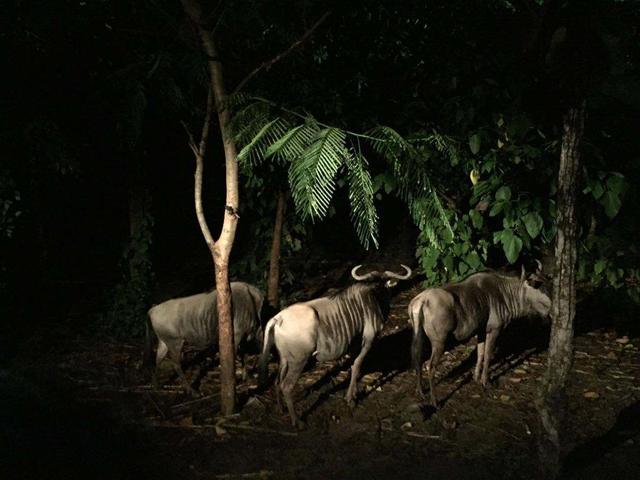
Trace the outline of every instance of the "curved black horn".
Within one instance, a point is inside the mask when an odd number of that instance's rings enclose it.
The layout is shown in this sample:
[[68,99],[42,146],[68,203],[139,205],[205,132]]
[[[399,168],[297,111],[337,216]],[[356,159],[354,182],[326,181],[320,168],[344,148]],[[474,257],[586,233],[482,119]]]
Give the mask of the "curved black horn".
[[372,278],[374,272],[371,272],[363,275],[359,275],[355,272],[363,265],[357,265],[351,270],[351,274],[354,279],[358,281],[363,281]]
[[405,275],[398,274],[390,271],[385,271],[385,276],[389,278],[394,278],[402,280],[406,280],[407,279],[411,276],[412,270],[407,266],[403,264],[400,265],[405,269],[406,273]]

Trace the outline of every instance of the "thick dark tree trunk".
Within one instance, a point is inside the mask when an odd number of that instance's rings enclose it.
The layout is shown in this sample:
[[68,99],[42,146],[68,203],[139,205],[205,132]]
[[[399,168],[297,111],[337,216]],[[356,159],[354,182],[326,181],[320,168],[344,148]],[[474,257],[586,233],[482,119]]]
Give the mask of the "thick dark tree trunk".
[[269,305],[275,309],[279,308],[279,271],[281,251],[281,245],[282,231],[284,220],[284,216],[286,208],[287,195],[287,191],[280,191],[278,197],[273,237],[272,242],[269,271],[268,278],[267,297]]
[[557,205],[557,229],[555,253],[555,269],[553,287],[552,323],[547,367],[540,390],[537,404],[541,423],[541,433],[539,441],[541,467],[545,478],[556,478],[560,475],[563,425],[566,409],[566,383],[573,360],[573,340],[576,297],[576,216],[575,208],[577,180],[580,157],[579,149],[583,133],[585,116],[585,106],[583,101],[580,106],[569,108],[563,119],[563,132],[558,182]]
[[[130,159],[129,172],[129,227],[130,245],[137,246],[135,241],[139,241],[144,235],[144,230],[147,226],[145,221],[150,210],[151,206],[151,195],[145,183],[140,159],[133,154]],[[148,257],[148,251],[136,249],[130,252],[129,265],[129,273],[131,280],[141,274],[140,266],[144,264]]]
[[[235,408],[235,350],[231,309],[231,296],[228,273],[229,260],[234,241],[238,218],[237,212],[239,201],[237,151],[230,130],[230,113],[226,105],[226,94],[221,64],[212,33],[205,26],[205,20],[199,0],[182,0],[183,8],[197,30],[205,53],[208,59],[210,82],[210,90],[206,118],[199,147],[192,140],[191,145],[197,160],[195,195],[196,211],[202,232],[211,253],[215,267],[218,312],[219,320],[219,346],[221,373],[221,410],[223,415],[231,415]],[[226,174],[226,200],[222,230],[218,239],[214,241],[208,228],[202,206],[201,196],[203,159],[208,136],[213,105],[217,114],[224,147]]]

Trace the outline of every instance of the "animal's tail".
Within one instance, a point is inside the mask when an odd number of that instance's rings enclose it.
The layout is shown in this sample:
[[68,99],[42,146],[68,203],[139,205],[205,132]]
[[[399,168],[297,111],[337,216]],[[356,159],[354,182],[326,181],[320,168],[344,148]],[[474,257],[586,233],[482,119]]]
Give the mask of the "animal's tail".
[[263,347],[259,363],[259,379],[258,383],[261,389],[266,386],[268,379],[268,365],[272,348],[275,342],[275,336],[274,329],[277,317],[273,317],[267,324],[265,328],[264,334]]
[[422,302],[412,302],[409,306],[409,316],[413,331],[412,350],[412,365],[418,375],[421,371],[422,365],[423,346],[425,333],[424,334],[423,323],[424,315]]
[[145,322],[145,338],[144,347],[143,362],[142,364],[143,368],[149,370],[153,369],[155,363],[153,357],[153,352],[152,352],[154,340],[154,332],[152,332],[150,315],[152,314],[150,309]]

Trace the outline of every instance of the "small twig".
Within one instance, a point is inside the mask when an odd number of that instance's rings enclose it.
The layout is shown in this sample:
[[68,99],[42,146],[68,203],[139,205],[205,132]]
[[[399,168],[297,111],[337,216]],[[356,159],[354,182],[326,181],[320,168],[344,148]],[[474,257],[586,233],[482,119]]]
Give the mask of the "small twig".
[[145,392],[146,397],[149,399],[155,408],[160,414],[163,419],[166,420],[166,415],[162,409],[161,409],[157,403],[150,394],[151,393]]
[[245,430],[250,430],[258,432],[267,433],[273,433],[288,436],[298,436],[297,432],[290,432],[278,430],[264,428],[258,427],[254,427],[247,425],[240,425],[229,423],[222,423],[224,428],[233,428]]
[[251,472],[240,474],[233,474],[229,473],[225,474],[219,474],[214,477],[220,479],[244,478],[250,479],[251,478],[268,478],[274,475],[274,471],[265,470],[261,470],[257,472]]
[[171,406],[171,410],[175,410],[188,406],[199,403],[203,401],[208,400],[220,394],[217,391],[215,394],[209,395],[199,398],[191,400]]
[[[524,440],[523,439],[515,435],[514,435],[507,431],[498,427],[494,427],[495,430],[508,436],[516,440],[520,441]],[[466,423],[466,425],[480,430],[488,433],[491,431],[490,430],[470,423]]]
[[164,428],[185,429],[202,430],[215,429],[217,425],[189,425],[167,424],[141,424],[144,426],[151,428]]
[[241,90],[254,76],[262,70],[271,68],[276,63],[289,54],[308,39],[313,33],[325,20],[331,13],[331,11],[324,13],[320,18],[301,38],[297,40],[287,49],[268,61],[264,62],[247,75],[238,85],[233,92],[234,95]]
[[421,438],[432,439],[441,439],[440,435],[433,435],[421,434],[416,432],[406,431],[405,433],[409,436]]
[[197,151],[194,138],[185,121],[181,121],[180,123],[182,124],[187,134],[188,138],[188,144],[194,155],[198,155],[198,151]]

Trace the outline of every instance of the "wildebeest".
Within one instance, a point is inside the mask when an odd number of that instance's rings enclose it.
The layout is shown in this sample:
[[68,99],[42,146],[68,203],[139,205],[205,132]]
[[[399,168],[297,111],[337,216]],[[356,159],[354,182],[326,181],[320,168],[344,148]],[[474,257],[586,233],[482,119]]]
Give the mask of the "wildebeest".
[[[153,307],[148,312],[150,323],[158,339],[155,367],[153,375],[153,383],[157,385],[156,376],[157,367],[167,354],[187,392],[192,394],[196,393],[188,383],[181,366],[181,352],[185,343],[200,350],[217,345],[218,333],[217,294],[215,290],[182,298],[171,299]],[[236,350],[243,339],[248,341],[255,340],[260,345],[262,341],[262,330],[260,315],[264,299],[263,294],[255,286],[242,282],[231,282],[233,325]],[[145,354],[145,365],[153,364],[151,353],[151,334],[147,323]]]
[[410,322],[413,328],[412,359],[417,377],[416,391],[420,396],[424,396],[421,379],[423,331],[430,340],[432,352],[427,367],[432,405],[437,406],[433,382],[437,365],[444,350],[446,339],[450,333],[459,341],[466,341],[474,335],[478,335],[477,360],[473,378],[486,386],[488,381],[489,365],[496,340],[500,332],[513,319],[533,314],[548,317],[552,301],[546,294],[531,286],[525,279],[523,267],[521,278],[508,276],[494,272],[485,272],[473,274],[464,280],[458,283],[425,290],[412,299],[408,308]]
[[346,353],[355,335],[362,335],[361,349],[351,368],[351,377],[346,396],[348,404],[353,407],[357,388],[357,382],[361,365],[375,338],[381,330],[389,309],[389,288],[395,286],[399,280],[408,279],[411,274],[409,266],[401,265],[407,272],[403,275],[388,271],[381,273],[376,271],[361,275],[357,275],[358,265],[351,270],[352,277],[358,282],[336,293],[313,300],[292,305],[281,311],[266,324],[262,353],[260,361],[260,383],[264,386],[267,375],[267,369],[271,348],[275,344],[280,356],[280,366],[276,387],[276,395],[281,389],[294,427],[298,422],[293,403],[292,394],[294,386],[310,356],[315,353],[318,361],[327,361],[337,359]]

